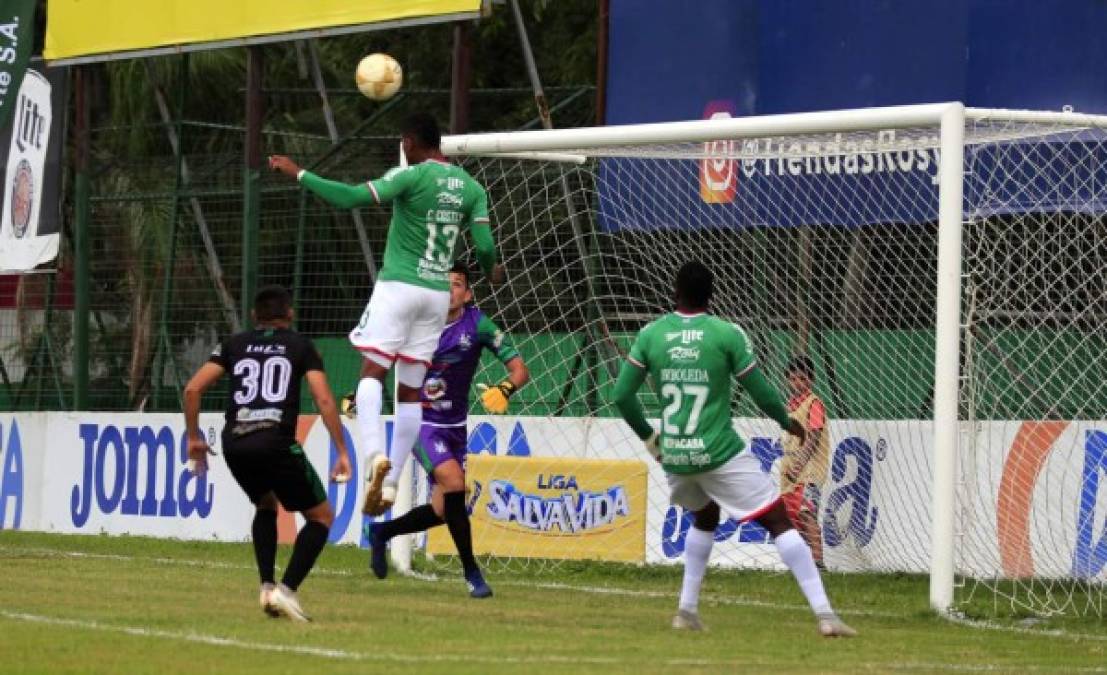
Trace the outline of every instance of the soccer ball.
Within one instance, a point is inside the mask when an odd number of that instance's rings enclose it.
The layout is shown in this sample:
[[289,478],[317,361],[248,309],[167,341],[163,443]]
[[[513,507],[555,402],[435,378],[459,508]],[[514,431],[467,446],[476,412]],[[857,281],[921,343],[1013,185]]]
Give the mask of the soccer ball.
[[357,66],[355,78],[356,84],[360,92],[371,100],[382,101],[391,98],[401,87],[403,76],[402,67],[395,59],[385,53],[373,53],[363,58]]

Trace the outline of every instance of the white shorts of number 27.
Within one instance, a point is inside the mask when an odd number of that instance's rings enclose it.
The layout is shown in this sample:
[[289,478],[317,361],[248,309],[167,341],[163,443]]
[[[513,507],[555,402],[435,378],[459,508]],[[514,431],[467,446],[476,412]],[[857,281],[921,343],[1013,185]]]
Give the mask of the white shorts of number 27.
[[770,476],[761,469],[760,461],[747,449],[714,469],[700,473],[686,474],[666,474],[671,493],[671,502],[693,512],[703,509],[711,501],[716,502],[724,514],[738,521],[744,521],[761,517],[779,498],[779,491]]
[[429,365],[437,347],[449,307],[449,293],[397,281],[378,281],[358,324],[349,335],[350,343],[367,358],[386,368],[391,366],[396,359]]

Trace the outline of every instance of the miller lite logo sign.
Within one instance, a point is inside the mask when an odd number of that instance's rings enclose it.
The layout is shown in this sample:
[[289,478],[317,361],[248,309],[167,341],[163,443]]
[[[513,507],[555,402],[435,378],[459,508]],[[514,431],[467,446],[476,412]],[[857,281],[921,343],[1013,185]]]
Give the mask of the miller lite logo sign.
[[43,194],[44,178],[52,118],[51,85],[44,76],[33,70],[27,70],[15,102],[3,189],[3,208],[0,212],[0,269],[18,271],[29,270],[55,257],[57,252],[57,235],[38,236]]

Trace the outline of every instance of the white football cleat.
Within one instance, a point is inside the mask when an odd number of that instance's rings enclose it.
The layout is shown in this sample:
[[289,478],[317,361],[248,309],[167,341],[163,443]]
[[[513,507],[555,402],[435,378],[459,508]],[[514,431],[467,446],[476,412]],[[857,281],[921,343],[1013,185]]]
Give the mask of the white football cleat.
[[701,631],[706,630],[697,613],[681,609],[673,618],[671,625],[674,630]]
[[270,583],[262,583],[260,590],[260,595],[259,602],[263,611],[270,617],[276,618],[281,615],[272,601],[272,595],[275,589],[275,585]]
[[270,594],[270,602],[277,611],[279,616],[283,616],[298,622],[311,622],[310,618],[303,610],[298,601],[297,594],[282,584],[278,584]]
[[[387,508],[380,508],[382,500],[382,489],[384,481],[392,466],[387,456],[381,453],[372,453],[366,460],[365,492],[362,511],[366,515],[381,515]],[[393,486],[392,499],[394,503],[395,494]]]
[[824,637],[854,637],[858,635],[857,631],[845,624],[835,613],[817,615],[819,633]]

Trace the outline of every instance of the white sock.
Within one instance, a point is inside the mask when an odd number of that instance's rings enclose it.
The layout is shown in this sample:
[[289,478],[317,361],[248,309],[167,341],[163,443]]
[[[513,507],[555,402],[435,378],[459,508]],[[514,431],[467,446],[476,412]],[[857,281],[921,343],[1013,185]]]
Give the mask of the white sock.
[[713,532],[707,532],[691,526],[686,536],[684,552],[684,570],[681,594],[679,604],[679,609],[694,613],[698,612],[698,598],[713,544]]
[[799,533],[795,529],[791,529],[775,538],[775,543],[783,562],[792,572],[813,611],[817,614],[833,613],[818,571],[809,548]]
[[393,435],[390,453],[392,467],[385,481],[394,484],[398,482],[400,473],[411,454],[419,433],[422,422],[422,403],[397,403],[394,419]]
[[363,377],[360,381],[356,391],[357,423],[366,459],[377,453],[383,453],[385,448],[382,435],[381,419],[383,384],[377,379],[370,377]]

